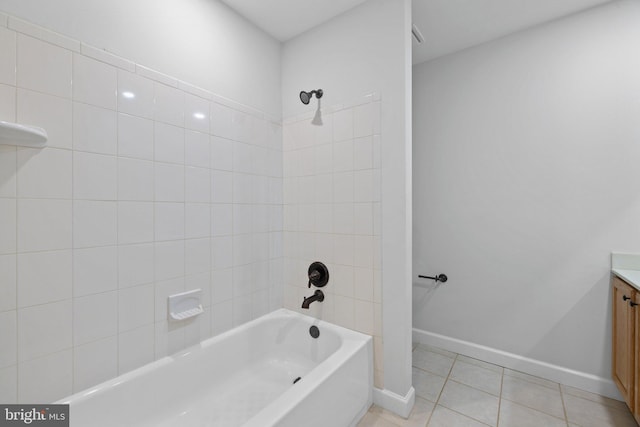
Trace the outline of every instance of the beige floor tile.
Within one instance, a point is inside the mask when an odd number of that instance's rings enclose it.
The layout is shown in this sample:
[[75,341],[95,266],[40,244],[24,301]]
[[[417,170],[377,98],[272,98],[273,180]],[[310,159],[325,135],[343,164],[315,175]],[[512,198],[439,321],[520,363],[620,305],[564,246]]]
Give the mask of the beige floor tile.
[[540,411],[559,418],[564,418],[564,412],[559,387],[555,390],[547,387],[518,378],[505,375],[503,379],[502,394],[502,398],[510,400],[520,404]]
[[416,395],[432,402],[436,402],[444,385],[446,378],[435,375],[413,367],[412,383],[416,391]]
[[504,368],[498,365],[493,364],[477,359],[476,359],[462,355],[458,355],[457,360],[467,363],[485,368],[502,374],[504,369]]
[[499,398],[488,393],[448,380],[440,397],[439,404],[471,418],[495,427],[497,423]]
[[449,379],[454,380],[460,383],[485,391],[499,397],[501,389],[502,374],[498,372],[476,365],[470,364],[457,359],[450,374]]
[[568,394],[563,394],[564,402],[567,413],[567,417],[569,422],[585,427],[638,427],[634,419],[628,409],[621,410],[586,399]]
[[564,419],[556,418],[546,414],[507,400],[502,400],[500,405],[499,426],[504,427],[566,427],[566,422]]
[[370,410],[371,413],[377,414],[389,421],[401,427],[424,427],[431,415],[434,408],[435,404],[424,399],[417,397],[413,408],[407,420],[391,412],[374,405]]
[[371,412],[367,412],[360,422],[358,423],[357,427],[398,427],[397,425],[387,420],[380,415]]
[[454,358],[430,351],[426,351],[419,347],[413,351],[413,366],[440,376],[446,377],[449,373],[454,362]]
[[604,396],[561,384],[560,386],[563,394],[568,394],[574,396],[579,397],[596,402],[621,410],[627,410],[626,402],[622,401],[611,399]]
[[467,417],[442,406],[438,405],[435,410],[427,427],[486,427],[487,425]]
[[540,385],[553,389],[558,389],[559,385],[558,383],[542,378],[514,370],[506,368],[504,370],[504,375],[521,379]]

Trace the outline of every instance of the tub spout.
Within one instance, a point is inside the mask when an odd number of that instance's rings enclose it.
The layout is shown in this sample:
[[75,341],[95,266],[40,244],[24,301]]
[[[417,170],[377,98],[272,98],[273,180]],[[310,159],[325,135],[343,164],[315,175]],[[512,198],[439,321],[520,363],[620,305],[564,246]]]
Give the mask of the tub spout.
[[324,295],[322,291],[320,290],[316,290],[312,296],[304,299],[302,304],[302,308],[307,309],[309,309],[310,304],[315,301],[320,301],[321,303],[324,299]]

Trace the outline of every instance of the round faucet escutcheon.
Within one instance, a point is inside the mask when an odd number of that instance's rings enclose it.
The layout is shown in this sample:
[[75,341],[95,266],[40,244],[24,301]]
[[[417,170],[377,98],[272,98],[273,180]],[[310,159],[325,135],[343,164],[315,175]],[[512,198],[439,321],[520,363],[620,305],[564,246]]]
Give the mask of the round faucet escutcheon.
[[312,285],[316,287],[322,287],[326,286],[329,280],[329,272],[327,266],[321,262],[317,261],[310,264],[308,269],[308,273],[309,283],[308,285],[309,289]]

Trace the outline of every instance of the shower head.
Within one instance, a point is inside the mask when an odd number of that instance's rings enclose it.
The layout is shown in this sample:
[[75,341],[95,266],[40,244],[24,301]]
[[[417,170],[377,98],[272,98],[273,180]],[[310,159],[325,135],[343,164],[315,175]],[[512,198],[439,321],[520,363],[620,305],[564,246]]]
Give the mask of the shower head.
[[317,90],[313,90],[309,92],[301,91],[299,96],[303,104],[308,105],[310,101],[314,94],[317,96],[315,97],[319,99],[323,96],[323,92],[322,88]]

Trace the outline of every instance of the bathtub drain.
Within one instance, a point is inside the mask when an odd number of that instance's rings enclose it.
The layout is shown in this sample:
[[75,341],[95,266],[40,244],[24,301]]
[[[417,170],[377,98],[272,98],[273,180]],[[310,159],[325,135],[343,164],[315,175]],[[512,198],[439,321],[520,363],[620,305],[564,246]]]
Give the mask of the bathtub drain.
[[302,377],[297,377],[293,382],[293,384],[297,383],[301,378]]

